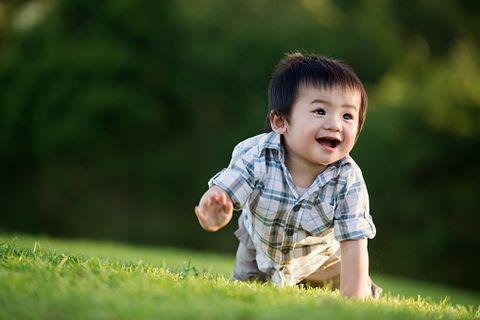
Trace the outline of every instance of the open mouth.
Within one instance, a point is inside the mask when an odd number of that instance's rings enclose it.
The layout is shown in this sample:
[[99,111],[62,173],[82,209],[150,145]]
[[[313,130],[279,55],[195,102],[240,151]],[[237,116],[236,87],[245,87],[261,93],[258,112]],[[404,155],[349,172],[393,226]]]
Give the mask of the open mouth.
[[338,139],[333,137],[325,137],[321,138],[318,138],[317,141],[319,144],[325,147],[330,148],[335,148],[342,142]]

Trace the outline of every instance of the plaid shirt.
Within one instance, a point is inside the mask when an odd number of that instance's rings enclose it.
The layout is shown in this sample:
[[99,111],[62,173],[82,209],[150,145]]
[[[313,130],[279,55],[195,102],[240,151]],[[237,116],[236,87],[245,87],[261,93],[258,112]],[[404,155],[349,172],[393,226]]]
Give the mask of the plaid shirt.
[[250,138],[242,142],[235,147],[229,166],[214,176],[209,182],[209,186],[215,185],[225,190],[233,201],[235,210],[244,210],[245,226],[255,246],[270,262],[270,268],[263,267],[262,271],[271,274],[280,273],[282,284],[293,285],[300,281],[316,270],[332,255],[339,249],[339,241],[374,237],[376,232],[369,210],[368,192],[360,169],[352,158],[348,156],[328,166],[314,181],[301,197],[285,164],[280,134],[273,132]]

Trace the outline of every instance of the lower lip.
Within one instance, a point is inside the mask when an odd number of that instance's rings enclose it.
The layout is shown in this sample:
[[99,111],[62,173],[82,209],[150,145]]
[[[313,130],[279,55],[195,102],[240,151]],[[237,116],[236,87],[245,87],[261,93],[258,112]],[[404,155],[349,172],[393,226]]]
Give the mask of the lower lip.
[[331,147],[320,143],[318,143],[323,150],[332,153],[330,152],[334,152],[338,146],[334,148]]

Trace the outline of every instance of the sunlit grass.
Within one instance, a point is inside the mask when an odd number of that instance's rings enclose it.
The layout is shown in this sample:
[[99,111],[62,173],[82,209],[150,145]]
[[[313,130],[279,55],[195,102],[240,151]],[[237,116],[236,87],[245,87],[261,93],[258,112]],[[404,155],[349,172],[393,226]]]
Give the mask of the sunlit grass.
[[[320,319],[471,319],[479,317],[478,303],[470,306],[453,304],[449,299],[437,300],[424,296],[404,297],[395,292],[394,283],[401,287],[403,282],[385,277],[379,277],[380,282],[389,292],[378,301],[361,302],[344,299],[336,292],[296,287],[279,289],[270,284],[238,283],[228,280],[233,261],[233,257],[172,249],[142,248],[115,244],[56,240],[23,236],[0,236],[0,319],[9,319],[209,319],[214,318],[229,319],[289,319],[293,318]],[[478,295],[465,293],[465,302],[478,301]],[[434,292],[435,287],[431,284],[430,291]]]

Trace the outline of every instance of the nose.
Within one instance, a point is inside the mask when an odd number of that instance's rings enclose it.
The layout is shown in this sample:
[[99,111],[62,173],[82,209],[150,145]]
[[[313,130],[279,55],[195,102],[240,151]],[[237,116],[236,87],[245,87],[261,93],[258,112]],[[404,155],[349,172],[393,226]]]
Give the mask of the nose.
[[323,126],[325,130],[336,131],[341,131],[341,119],[336,115],[329,115],[325,117],[324,120]]

